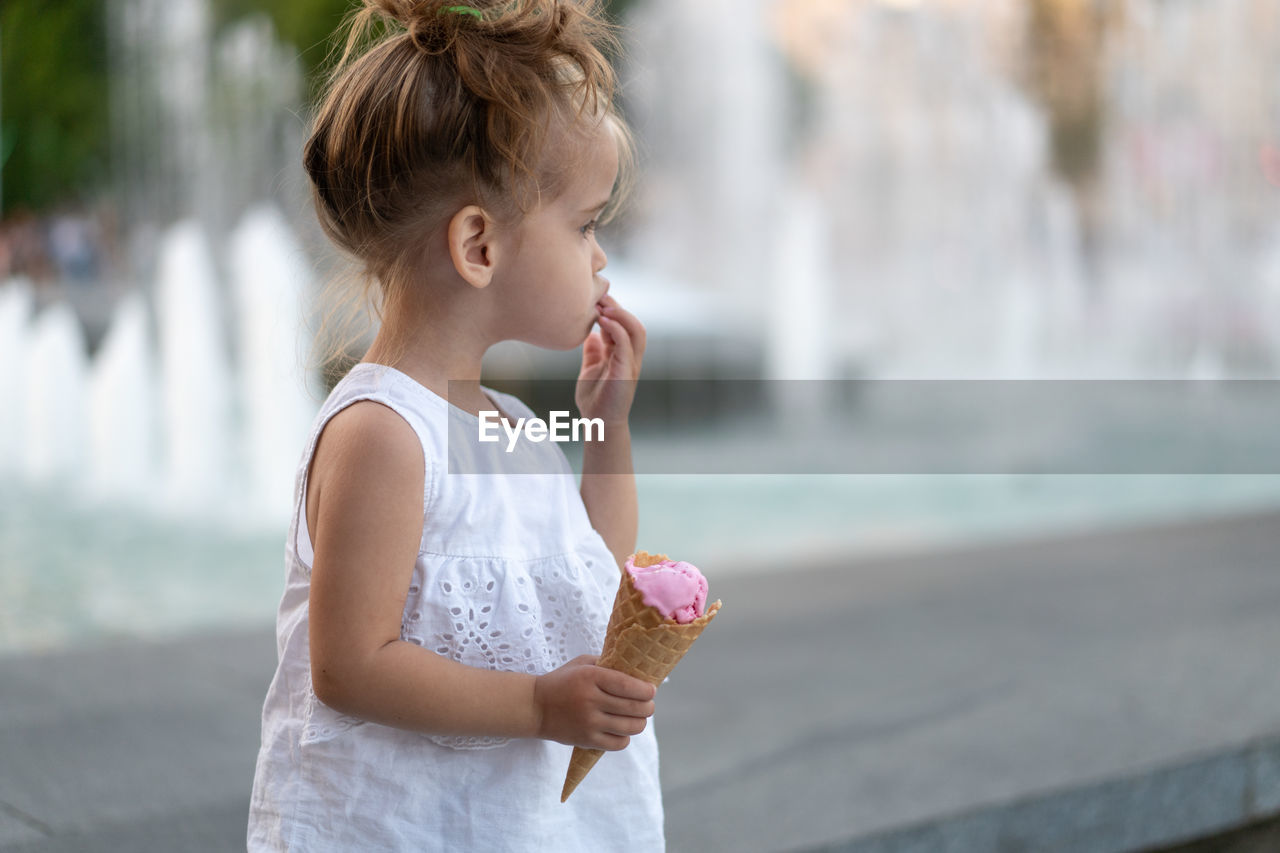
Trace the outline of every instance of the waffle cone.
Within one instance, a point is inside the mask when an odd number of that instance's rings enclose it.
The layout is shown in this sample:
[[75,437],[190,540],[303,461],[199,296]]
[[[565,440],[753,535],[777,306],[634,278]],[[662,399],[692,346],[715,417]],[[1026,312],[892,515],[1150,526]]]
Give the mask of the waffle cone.
[[[663,617],[655,608],[645,604],[628,571],[623,569],[598,665],[626,673],[656,686],[662,682],[682,658],[719,610],[722,603],[718,600],[708,605],[703,615],[689,623],[681,624]],[[567,799],[604,753],[604,750],[574,747],[560,802]],[[652,555],[640,550],[634,556],[634,566],[647,567],[667,559],[665,555]]]

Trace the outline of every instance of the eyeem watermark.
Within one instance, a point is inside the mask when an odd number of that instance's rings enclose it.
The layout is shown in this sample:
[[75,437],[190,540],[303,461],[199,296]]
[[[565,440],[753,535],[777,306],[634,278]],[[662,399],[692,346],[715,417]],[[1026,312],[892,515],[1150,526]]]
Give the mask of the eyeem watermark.
[[508,421],[502,420],[497,410],[481,410],[479,414],[478,441],[488,443],[500,442],[501,437],[498,433],[499,426],[508,438],[506,453],[512,453],[522,433],[527,440],[537,443],[549,440],[555,442],[604,441],[604,421],[599,418],[570,418],[567,410],[550,411],[550,422],[535,417],[531,418],[518,418],[513,426]]

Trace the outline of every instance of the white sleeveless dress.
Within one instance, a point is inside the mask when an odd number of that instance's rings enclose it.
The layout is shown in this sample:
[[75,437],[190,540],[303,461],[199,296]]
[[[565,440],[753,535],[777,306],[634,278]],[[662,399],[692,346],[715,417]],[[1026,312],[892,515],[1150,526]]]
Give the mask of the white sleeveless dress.
[[[266,696],[248,825],[248,850],[349,851],[662,851],[663,817],[653,722],[622,751],[606,753],[566,804],[558,802],[572,747],[545,740],[431,736],[343,716],[318,700],[311,686],[308,640],[308,595],[312,549],[305,518],[306,473],[322,428],[335,413],[358,400],[375,400],[399,413],[419,435],[425,455],[424,521],[419,553],[406,594],[400,638],[474,667],[542,674],[581,654],[599,654],[619,575],[611,552],[590,524],[569,463],[557,444],[521,442],[505,466],[560,473],[517,474],[450,473],[449,452],[454,452],[454,470],[487,470],[461,467],[466,448],[447,444],[449,424],[476,429],[477,419],[394,368],[360,362],[336,386],[319,413],[298,469],[293,517],[286,547],[286,583],[277,618],[278,668]],[[509,417],[534,415],[517,397],[483,389]]]

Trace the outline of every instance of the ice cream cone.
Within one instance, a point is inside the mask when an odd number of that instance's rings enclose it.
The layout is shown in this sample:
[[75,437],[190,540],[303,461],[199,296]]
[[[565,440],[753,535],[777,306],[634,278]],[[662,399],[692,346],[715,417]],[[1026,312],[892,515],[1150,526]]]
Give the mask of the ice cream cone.
[[[644,680],[656,686],[663,681],[718,612],[722,603],[718,600],[708,605],[703,615],[690,622],[682,624],[664,618],[658,610],[645,604],[630,575],[624,568],[605,637],[603,651],[597,662],[599,666],[611,668]],[[603,754],[605,750],[574,747],[561,798],[562,803],[566,800]],[[634,565],[642,567],[652,566],[667,559],[665,555],[651,555],[642,551],[634,554]]]

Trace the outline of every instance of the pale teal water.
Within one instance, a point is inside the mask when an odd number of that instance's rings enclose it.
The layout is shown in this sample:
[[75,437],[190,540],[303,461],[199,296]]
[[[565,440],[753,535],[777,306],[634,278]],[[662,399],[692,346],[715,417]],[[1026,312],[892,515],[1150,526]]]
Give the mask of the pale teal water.
[[847,475],[769,476],[648,475],[639,477],[641,514],[640,547],[678,550],[699,559],[723,561],[723,571],[782,571],[776,557],[826,558],[833,554],[865,555],[939,549],[957,544],[1012,539],[1055,533],[1080,533],[1155,521],[1175,521],[1280,507],[1280,475]]
[[[819,557],[937,549],[961,542],[986,541],[1064,531],[1081,533],[1147,521],[1187,519],[1280,506],[1280,476],[848,476],[644,475],[638,478],[641,512],[638,548],[670,554],[703,565],[711,578],[736,572],[794,570]],[[240,533],[149,518],[138,513],[94,507],[55,493],[39,492],[0,484],[0,653],[53,648],[117,637],[165,637],[201,629],[271,624],[283,582],[283,529]]]
[[87,504],[57,493],[22,489],[0,485],[0,651],[51,648],[112,637],[163,636],[205,628],[262,623],[283,588],[283,533],[238,534],[148,517],[139,513]]

